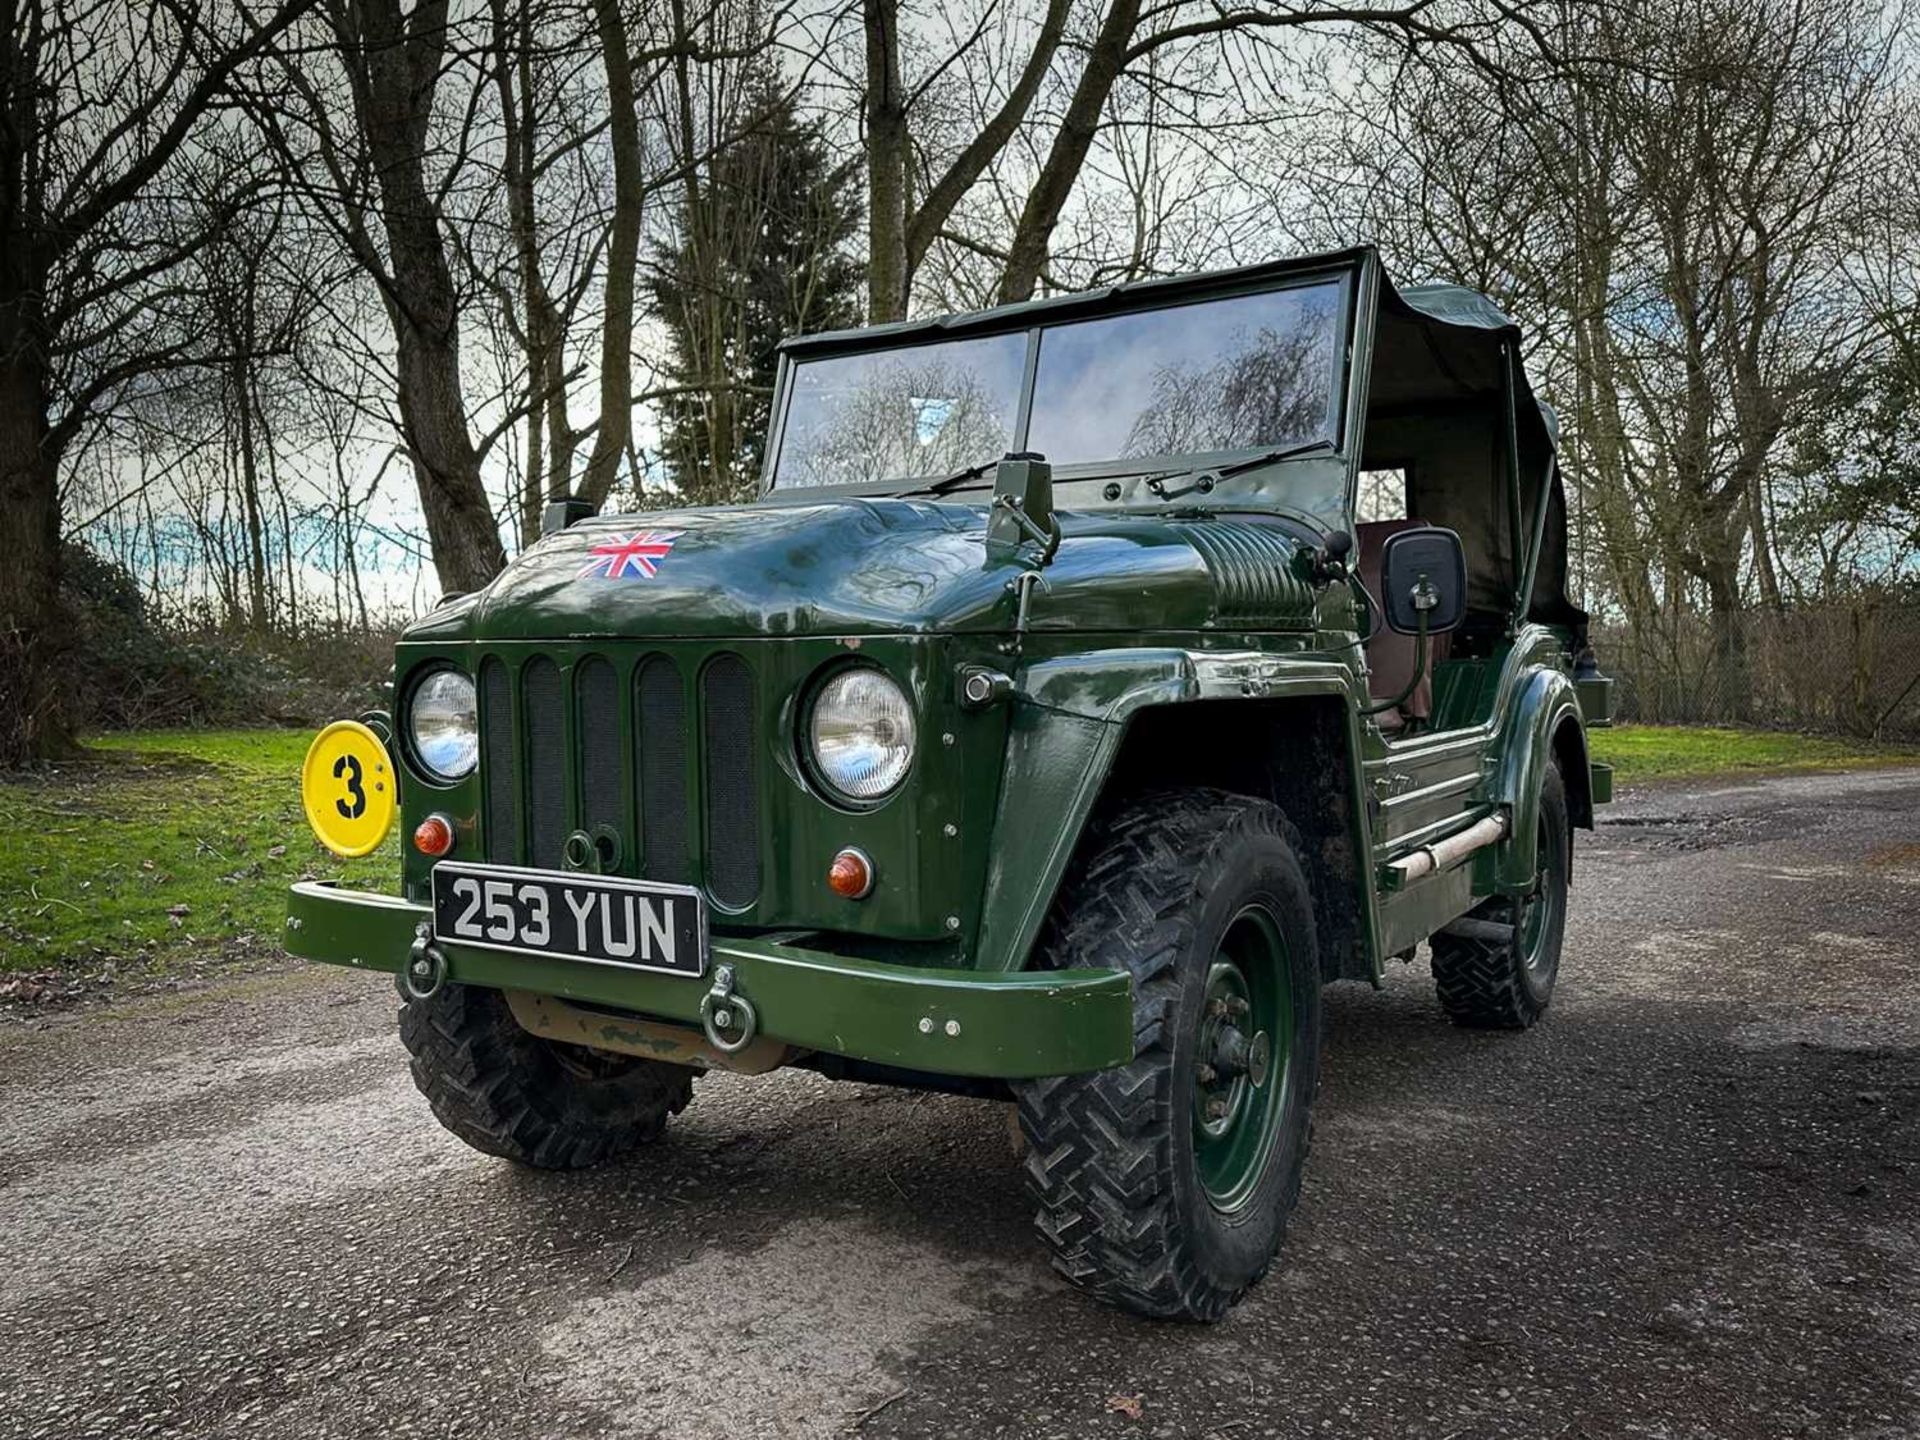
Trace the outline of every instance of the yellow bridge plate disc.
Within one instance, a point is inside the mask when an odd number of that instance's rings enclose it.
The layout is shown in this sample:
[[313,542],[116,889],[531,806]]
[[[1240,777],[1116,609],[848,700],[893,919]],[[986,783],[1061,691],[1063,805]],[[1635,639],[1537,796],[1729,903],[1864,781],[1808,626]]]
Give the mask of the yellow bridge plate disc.
[[382,741],[369,727],[357,721],[335,721],[320,731],[308,749],[301,771],[301,796],[308,822],[321,843],[338,856],[349,858],[364,856],[378,848],[394,824],[397,812],[397,778],[394,764]]

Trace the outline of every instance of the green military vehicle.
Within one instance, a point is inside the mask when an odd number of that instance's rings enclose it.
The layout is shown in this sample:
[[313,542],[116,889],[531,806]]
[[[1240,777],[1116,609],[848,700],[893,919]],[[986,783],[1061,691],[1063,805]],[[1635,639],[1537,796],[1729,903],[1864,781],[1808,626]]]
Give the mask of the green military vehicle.
[[1060,1271],[1093,1294],[1150,1316],[1217,1318],[1268,1268],[1299,1190],[1319,1067],[1323,984],[1372,980],[1428,940],[1440,1006],[1463,1025],[1524,1028],[1549,1005],[1565,926],[1572,838],[1611,789],[1585,742],[1607,699],[1565,588],[1566,526],[1551,417],[1530,394],[1514,326],[1481,296],[1443,285],[1396,291],[1370,249],[1211,274],[1134,283],[989,311],[795,339],[783,348],[760,496],[752,505],[599,517],[556,503],[545,535],[482,592],[448,599],[399,641],[393,713],[328,727],[309,754],[303,789],[316,832],[342,853],[370,852],[399,812],[407,840],[397,896],[296,885],[286,941],[298,957],[397,973],[413,1074],[441,1123],[475,1148],[538,1167],[590,1166],[656,1139],[706,1072],[778,1069],[1016,1100],[1040,1234]]

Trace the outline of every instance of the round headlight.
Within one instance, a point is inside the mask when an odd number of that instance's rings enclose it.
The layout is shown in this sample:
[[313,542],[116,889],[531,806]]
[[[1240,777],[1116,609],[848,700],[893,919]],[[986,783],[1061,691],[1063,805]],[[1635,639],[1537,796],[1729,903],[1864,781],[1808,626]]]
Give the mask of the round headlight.
[[812,756],[821,775],[830,786],[846,798],[858,801],[878,800],[899,786],[911,763],[915,740],[914,718],[906,694],[890,677],[876,669],[862,667],[844,670],[822,686],[811,709],[809,723]]
[[468,675],[443,668],[430,674],[415,690],[409,712],[409,735],[414,756],[433,777],[444,780],[458,779],[473,771],[478,760],[479,742],[475,688]]

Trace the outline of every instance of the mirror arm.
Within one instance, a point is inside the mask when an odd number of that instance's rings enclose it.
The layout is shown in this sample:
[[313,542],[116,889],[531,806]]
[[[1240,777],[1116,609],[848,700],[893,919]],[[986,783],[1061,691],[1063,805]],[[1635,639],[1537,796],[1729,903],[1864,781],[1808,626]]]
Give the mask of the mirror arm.
[[1041,548],[1037,564],[1043,568],[1051,563],[1060,545],[1063,532],[1057,516],[1049,514],[1047,527],[1043,529],[1020,506],[1018,502],[998,495],[992,503],[992,513],[1004,514],[1011,523]]
[[1416,633],[1416,657],[1411,678],[1401,692],[1390,699],[1360,707],[1358,713],[1363,716],[1379,714],[1398,707],[1411,697],[1425,676],[1429,646],[1429,638],[1427,612],[1422,608]]

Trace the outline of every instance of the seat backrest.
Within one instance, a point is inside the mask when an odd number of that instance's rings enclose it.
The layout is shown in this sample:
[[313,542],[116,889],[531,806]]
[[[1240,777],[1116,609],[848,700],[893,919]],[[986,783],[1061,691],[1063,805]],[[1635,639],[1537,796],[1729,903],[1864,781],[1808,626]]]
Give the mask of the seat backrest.
[[[1386,540],[1396,533],[1424,526],[1417,518],[1363,523],[1356,526],[1357,572],[1374,604],[1376,632],[1366,645],[1370,693],[1376,702],[1398,695],[1413,677],[1418,648],[1416,638],[1390,630],[1378,619],[1382,600],[1382,561]],[[1374,717],[1383,729],[1398,729],[1409,719],[1427,720],[1432,710],[1432,667],[1435,660],[1444,658],[1447,635],[1430,637],[1428,657],[1419,682],[1399,707]]]

